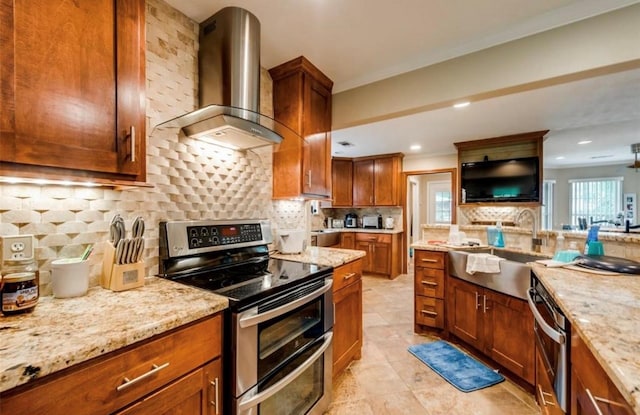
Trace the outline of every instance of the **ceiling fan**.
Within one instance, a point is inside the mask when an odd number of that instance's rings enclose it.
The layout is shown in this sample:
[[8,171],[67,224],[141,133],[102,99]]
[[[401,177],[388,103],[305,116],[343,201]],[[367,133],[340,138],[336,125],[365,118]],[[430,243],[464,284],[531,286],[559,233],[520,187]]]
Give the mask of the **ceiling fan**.
[[636,172],[637,172],[640,167],[640,160],[638,160],[638,155],[640,152],[640,143],[636,143],[631,145],[631,152],[634,153],[635,157],[634,163],[626,167],[631,168],[635,168]]

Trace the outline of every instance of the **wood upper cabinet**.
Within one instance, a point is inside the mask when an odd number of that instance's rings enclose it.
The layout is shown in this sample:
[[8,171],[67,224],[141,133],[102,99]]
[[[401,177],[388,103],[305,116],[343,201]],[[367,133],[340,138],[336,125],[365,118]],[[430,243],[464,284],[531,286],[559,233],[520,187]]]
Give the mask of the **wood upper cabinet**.
[[573,330],[571,336],[571,402],[570,406],[572,415],[597,415],[601,414],[616,415],[631,415],[635,413],[630,406],[577,332]]
[[352,360],[361,358],[361,351],[363,339],[362,296],[362,258],[335,268],[333,293],[335,308],[335,317],[333,347],[333,376],[335,377],[346,368]]
[[398,206],[400,203],[400,174],[402,170],[402,154],[396,154],[394,155],[378,156],[370,158],[362,158],[354,159],[353,164],[353,206]]
[[353,163],[351,159],[346,159],[332,158],[332,207],[351,207],[353,204]]
[[145,124],[145,0],[131,0],[71,2],[56,0],[0,0],[0,80],[2,105],[0,109],[0,174],[27,177],[71,178],[82,177],[134,181],[145,181]]
[[269,70],[273,83],[273,96],[274,118],[291,129],[303,139],[293,136],[285,137],[282,143],[274,147],[273,160],[273,198],[305,197],[312,198],[329,198],[331,194],[331,91],[334,83],[304,57],[300,57]]
[[526,301],[487,289],[450,276],[447,280],[447,304],[446,313],[449,332],[486,355],[515,375],[533,385],[535,378],[535,364],[533,322],[533,317]]

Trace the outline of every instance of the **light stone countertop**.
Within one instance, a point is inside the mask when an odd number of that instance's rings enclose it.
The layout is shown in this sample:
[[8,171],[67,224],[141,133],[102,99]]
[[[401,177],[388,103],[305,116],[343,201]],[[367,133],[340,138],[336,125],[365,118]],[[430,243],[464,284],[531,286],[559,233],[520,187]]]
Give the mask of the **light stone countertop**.
[[317,247],[308,247],[305,251],[299,254],[286,254],[274,253],[270,255],[273,258],[298,262],[309,263],[327,266],[337,267],[353,261],[359,258],[366,256],[366,252],[358,250]]
[[606,372],[636,413],[640,415],[640,276],[622,275],[607,276],[559,268],[548,268],[538,264],[532,264],[533,272],[538,276],[569,320],[573,330],[577,331]]
[[148,277],[143,287],[117,293],[100,287],[91,288],[86,296],[63,299],[42,296],[32,313],[0,317],[0,392],[118,349],[216,313],[228,308],[228,300],[224,297],[209,292],[156,277]]
[[396,234],[403,233],[403,229],[387,229],[365,228],[327,228],[320,231],[316,230],[315,231],[311,231],[311,235],[316,235],[320,233],[342,232],[349,233],[369,233],[392,234]]

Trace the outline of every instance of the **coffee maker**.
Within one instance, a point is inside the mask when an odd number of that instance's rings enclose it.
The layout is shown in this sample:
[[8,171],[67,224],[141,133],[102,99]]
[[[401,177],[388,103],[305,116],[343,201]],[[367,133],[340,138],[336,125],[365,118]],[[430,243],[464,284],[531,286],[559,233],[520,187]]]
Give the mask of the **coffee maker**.
[[348,228],[355,228],[357,227],[358,217],[355,213],[348,213],[345,217],[345,227]]

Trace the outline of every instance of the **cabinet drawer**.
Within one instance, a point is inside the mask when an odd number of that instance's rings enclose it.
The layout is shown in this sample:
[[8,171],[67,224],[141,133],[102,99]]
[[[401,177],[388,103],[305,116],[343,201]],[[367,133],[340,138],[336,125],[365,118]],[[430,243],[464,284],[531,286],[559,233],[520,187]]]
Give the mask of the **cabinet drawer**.
[[415,267],[419,267],[439,269],[445,269],[445,253],[440,252],[436,252],[421,250],[416,250],[415,263],[414,262]]
[[355,282],[361,279],[362,271],[362,261],[363,260],[359,259],[338,267],[334,269],[333,278],[334,279],[333,286],[333,291],[334,293],[342,288]]
[[363,233],[362,233],[356,233],[356,241],[363,242],[382,243],[391,244],[392,240],[392,235],[390,234]]
[[417,267],[415,270],[415,294],[425,296],[434,297],[442,299],[444,298],[444,271],[440,269],[425,268]]
[[418,324],[436,328],[444,328],[444,300],[429,297],[419,296],[419,295],[415,297],[415,318],[416,324]]
[[54,379],[34,386],[20,393],[2,397],[2,411],[14,415],[44,413],[52,415],[73,413],[79,415],[86,414],[111,413],[131,403],[206,363],[221,354],[221,342],[222,320],[221,315],[211,318],[144,343],[117,354],[90,362],[59,377],[54,375]]

